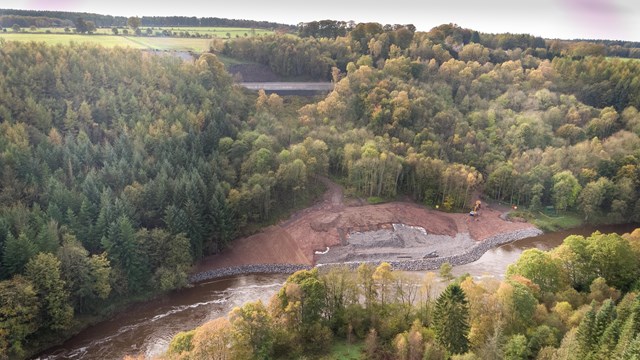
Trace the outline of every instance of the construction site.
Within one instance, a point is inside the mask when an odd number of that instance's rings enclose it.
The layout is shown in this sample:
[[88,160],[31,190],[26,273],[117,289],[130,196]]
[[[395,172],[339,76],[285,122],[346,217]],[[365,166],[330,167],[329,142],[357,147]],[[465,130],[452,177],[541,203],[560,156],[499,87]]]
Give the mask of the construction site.
[[342,188],[328,179],[322,179],[327,188],[322,201],[310,207],[293,214],[290,218],[251,236],[235,240],[230,247],[220,254],[208,257],[200,263],[194,272],[261,264],[285,264],[310,266],[335,263],[375,261],[408,261],[451,256],[463,253],[481,242],[498,235],[513,233],[526,229],[535,229],[533,225],[523,222],[511,222],[503,219],[504,213],[510,209],[495,208],[482,203],[481,207],[474,206],[475,214],[449,213],[438,211],[410,202],[396,202],[374,205],[362,205],[357,202],[345,203]]

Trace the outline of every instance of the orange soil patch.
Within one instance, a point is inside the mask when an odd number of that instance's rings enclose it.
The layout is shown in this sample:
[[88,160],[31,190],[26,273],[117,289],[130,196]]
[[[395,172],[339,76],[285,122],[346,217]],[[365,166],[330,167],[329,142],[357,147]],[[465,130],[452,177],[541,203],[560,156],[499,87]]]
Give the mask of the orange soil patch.
[[414,226],[421,226],[430,234],[455,236],[457,232],[468,232],[474,240],[481,241],[497,234],[533,227],[531,224],[505,221],[500,218],[501,212],[485,207],[481,211],[477,222],[467,214],[452,214],[431,210],[416,204],[404,202],[397,202],[375,205],[345,207],[342,200],[342,189],[327,179],[319,179],[327,185],[328,190],[320,203],[296,213],[280,224],[263,229],[260,233],[233,241],[232,245],[220,254],[207,257],[195,268],[196,272],[219,268],[253,264],[297,264],[314,265],[314,251],[323,251],[328,247],[339,246],[348,234],[354,231],[365,231],[391,227],[394,222]]

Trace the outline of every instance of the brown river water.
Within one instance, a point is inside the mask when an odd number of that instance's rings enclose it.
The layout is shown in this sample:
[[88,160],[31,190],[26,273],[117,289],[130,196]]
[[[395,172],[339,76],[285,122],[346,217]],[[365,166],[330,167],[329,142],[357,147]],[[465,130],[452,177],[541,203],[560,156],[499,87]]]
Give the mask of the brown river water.
[[[111,319],[86,329],[60,346],[54,347],[39,355],[36,359],[120,359],[128,354],[143,354],[148,358],[162,354],[167,348],[172,337],[179,332],[195,328],[208,321],[225,315],[235,307],[240,306],[246,302],[260,299],[266,303],[271,296],[276,293],[288,275],[247,275],[199,283],[192,287],[175,292],[151,301],[135,305]],[[623,233],[632,231],[637,225],[617,225],[613,226],[587,226],[566,231],[562,231],[524,239],[489,250],[478,260],[472,263],[455,267],[453,271],[454,275],[468,273],[476,277],[487,276],[501,278],[509,264],[513,263],[524,250],[531,248],[549,250],[559,245],[565,237],[574,234],[589,236],[594,231]]]

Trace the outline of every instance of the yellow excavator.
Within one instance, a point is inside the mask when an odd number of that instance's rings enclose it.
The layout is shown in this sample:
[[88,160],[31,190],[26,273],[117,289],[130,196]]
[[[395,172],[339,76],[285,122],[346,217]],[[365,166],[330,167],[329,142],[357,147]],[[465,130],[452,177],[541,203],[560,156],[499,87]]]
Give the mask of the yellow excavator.
[[470,211],[469,216],[477,221],[479,220],[478,218],[480,214],[479,213],[480,210],[482,206],[482,204],[480,200],[477,200],[474,205],[472,210]]

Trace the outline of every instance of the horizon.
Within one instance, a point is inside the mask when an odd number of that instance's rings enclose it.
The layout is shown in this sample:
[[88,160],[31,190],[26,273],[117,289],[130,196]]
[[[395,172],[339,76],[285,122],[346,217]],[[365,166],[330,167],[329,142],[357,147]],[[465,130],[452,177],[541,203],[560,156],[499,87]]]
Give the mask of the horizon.
[[8,9],[77,12],[116,16],[163,16],[210,17],[264,21],[293,25],[304,22],[328,19],[340,21],[373,22],[384,24],[412,24],[420,31],[426,31],[443,24],[452,24],[485,33],[523,33],[548,39],[640,41],[640,9],[640,2],[629,4],[619,0],[541,0],[534,6],[526,7],[506,0],[491,0],[481,3],[469,0],[452,0],[445,3],[430,1],[414,3],[410,0],[398,0],[393,7],[382,11],[359,0],[348,2],[333,0],[309,4],[283,0],[267,3],[250,0],[240,3],[232,3],[218,9],[203,0],[192,0],[181,3],[179,7],[165,2],[151,6],[119,0],[109,2],[90,0],[5,0],[2,8]]

